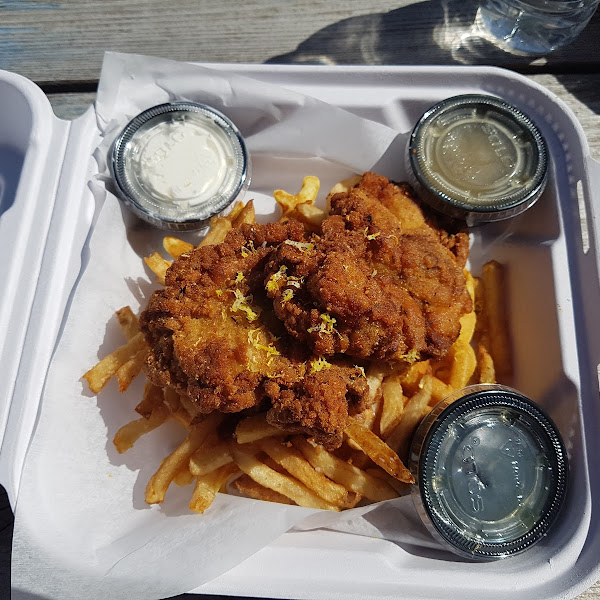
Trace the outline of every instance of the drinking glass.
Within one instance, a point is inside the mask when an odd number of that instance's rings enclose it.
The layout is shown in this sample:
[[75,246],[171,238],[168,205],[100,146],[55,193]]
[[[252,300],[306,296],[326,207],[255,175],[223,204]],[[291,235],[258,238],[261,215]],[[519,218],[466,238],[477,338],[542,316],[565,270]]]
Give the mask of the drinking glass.
[[493,39],[500,47],[513,52],[527,54],[545,54],[573,41],[587,25],[595,11],[600,0],[486,0],[481,3],[478,13],[478,23]]

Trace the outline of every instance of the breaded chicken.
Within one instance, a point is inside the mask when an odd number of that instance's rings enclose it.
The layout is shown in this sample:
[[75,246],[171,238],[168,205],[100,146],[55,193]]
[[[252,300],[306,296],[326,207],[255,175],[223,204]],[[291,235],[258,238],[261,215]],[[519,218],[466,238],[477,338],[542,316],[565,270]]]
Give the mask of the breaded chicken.
[[395,362],[443,356],[458,336],[461,316],[472,308],[462,269],[468,253],[468,239],[463,232],[448,232],[427,220],[408,187],[394,185],[384,178],[367,172],[355,188],[330,197],[331,211],[318,232],[308,232],[302,224],[293,220],[265,225],[245,225],[229,233],[222,244],[197,248],[179,257],[167,271],[165,288],[154,293],[139,321],[150,349],[145,367],[148,378],[158,386],[172,388],[192,401],[200,413],[221,412],[236,413],[257,407],[267,411],[267,420],[287,432],[305,432],[330,449],[341,445],[349,416],[366,408],[368,385],[361,365],[373,359]]
[[[148,377],[156,385],[170,387],[189,398],[201,412],[206,414],[215,410],[232,413],[257,406],[267,400],[272,406],[268,419],[289,431],[308,431],[328,447],[336,447],[341,443],[349,412],[360,408],[367,389],[364,373],[351,363],[319,361],[306,346],[291,338],[275,315],[264,289],[264,265],[275,248],[286,240],[304,244],[305,232],[301,223],[291,221],[285,224],[246,225],[229,233],[225,241],[218,245],[198,248],[180,257],[167,271],[165,288],[154,293],[139,321],[151,349],[144,367]],[[299,410],[297,403],[313,397],[313,408],[322,401],[327,408]]]
[[430,226],[408,187],[392,184],[384,177],[367,172],[353,189],[330,197],[331,215],[322,223],[322,232],[312,236],[308,244],[281,244],[267,260],[267,292],[272,299],[277,317],[282,320],[290,334],[306,343],[319,355],[345,354],[356,358],[395,361],[444,356],[458,336],[461,316],[473,308],[462,269],[468,252],[468,237],[462,232],[451,234]]

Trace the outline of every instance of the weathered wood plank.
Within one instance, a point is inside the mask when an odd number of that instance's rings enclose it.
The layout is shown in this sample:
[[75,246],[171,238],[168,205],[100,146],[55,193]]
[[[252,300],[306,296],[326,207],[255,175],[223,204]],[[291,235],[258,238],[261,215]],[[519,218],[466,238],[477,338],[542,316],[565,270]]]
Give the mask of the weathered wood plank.
[[95,92],[91,93],[69,93],[47,94],[55,114],[61,119],[70,120],[75,119],[81,115],[94,103],[96,96]]
[[600,162],[600,73],[590,74],[535,75],[531,76],[532,80],[546,87],[564,101],[573,112],[583,127],[589,144],[591,156]]
[[523,72],[567,72],[600,70],[600,12],[596,14],[588,27],[574,43],[542,59],[514,56],[498,50],[473,30],[477,2],[473,0],[433,0],[418,2],[411,0],[305,0],[297,2],[274,0],[251,0],[241,3],[218,0],[173,0],[167,4],[160,0],[111,0],[110,4],[90,0],[79,2],[60,0],[41,2],[23,0],[19,2],[0,1],[0,68],[18,72],[37,82],[90,82],[98,79],[104,49],[155,55],[181,60],[212,62],[317,62],[333,64],[491,64],[510,67]]

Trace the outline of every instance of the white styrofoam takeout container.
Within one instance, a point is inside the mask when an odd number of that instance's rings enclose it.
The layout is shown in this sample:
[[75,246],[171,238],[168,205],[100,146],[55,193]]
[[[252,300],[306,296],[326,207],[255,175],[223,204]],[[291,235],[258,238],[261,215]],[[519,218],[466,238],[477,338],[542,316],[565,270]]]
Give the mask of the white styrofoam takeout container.
[[[600,577],[600,475],[593,464],[599,450],[600,415],[598,398],[600,359],[600,324],[595,314],[600,296],[598,249],[600,238],[595,222],[600,209],[600,165],[591,159],[584,133],[569,109],[549,92],[518,75],[496,68],[432,67],[303,67],[244,65],[207,65],[288,87],[402,131],[409,131],[420,115],[433,104],[454,94],[480,92],[501,96],[526,111],[541,128],[548,143],[552,166],[549,186],[538,204],[516,219],[480,227],[473,236],[472,269],[477,274],[482,263],[494,257],[508,265],[508,290],[516,369],[514,386],[541,404],[555,420],[565,440],[571,461],[571,480],[567,505],[548,538],[520,557],[478,566],[376,539],[323,530],[291,532],[230,571],[194,591],[199,593],[290,598],[495,598],[567,598],[583,591]],[[73,123],[55,118],[47,98],[34,84],[15,74],[0,72],[0,234],[2,293],[0,297],[0,480],[7,489],[12,506],[17,502],[20,473],[34,427],[44,380],[78,274],[85,263],[86,240],[93,227],[94,201],[87,184],[97,168],[91,154],[99,139],[93,107]]]

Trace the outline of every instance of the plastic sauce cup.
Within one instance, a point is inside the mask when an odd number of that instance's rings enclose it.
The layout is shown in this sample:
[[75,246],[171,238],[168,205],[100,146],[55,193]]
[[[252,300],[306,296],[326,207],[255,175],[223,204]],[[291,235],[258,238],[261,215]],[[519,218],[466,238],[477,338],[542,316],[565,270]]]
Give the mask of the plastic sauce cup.
[[505,558],[522,552],[544,537],[558,515],[566,495],[568,470],[567,455],[559,432],[546,413],[530,400],[512,388],[482,383],[458,391],[441,401],[421,423],[413,439],[410,456],[410,467],[417,484],[413,488],[413,499],[423,521],[434,537],[445,547],[455,553],[471,559],[486,560]]
[[116,140],[113,147],[112,164],[113,172],[122,200],[136,214],[144,220],[162,228],[174,230],[190,230],[202,228],[209,218],[219,213],[242,196],[250,182],[250,162],[243,138],[236,126],[222,113],[206,105],[187,102],[175,102],[152,107],[132,119]]
[[547,181],[548,156],[546,144],[539,129],[528,116],[502,99],[486,95],[463,95],[444,100],[427,111],[417,123],[410,138],[409,159],[421,197],[434,208],[453,217],[466,220],[468,225],[501,220],[518,215],[533,205],[542,194]]

